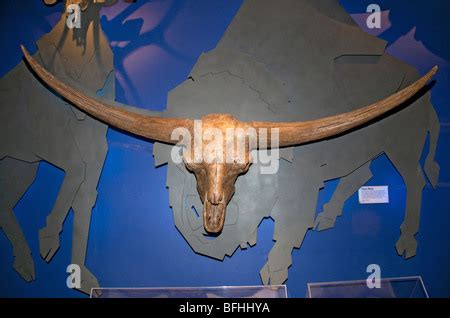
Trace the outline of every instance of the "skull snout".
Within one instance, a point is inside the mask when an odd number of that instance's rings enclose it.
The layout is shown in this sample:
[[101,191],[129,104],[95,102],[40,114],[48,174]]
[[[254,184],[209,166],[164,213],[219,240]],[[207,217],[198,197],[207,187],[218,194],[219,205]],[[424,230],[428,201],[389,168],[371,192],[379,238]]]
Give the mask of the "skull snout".
[[222,203],[214,204],[208,200],[204,204],[204,224],[205,230],[209,233],[214,233],[212,234],[220,233],[222,230],[224,225],[225,213],[226,206]]

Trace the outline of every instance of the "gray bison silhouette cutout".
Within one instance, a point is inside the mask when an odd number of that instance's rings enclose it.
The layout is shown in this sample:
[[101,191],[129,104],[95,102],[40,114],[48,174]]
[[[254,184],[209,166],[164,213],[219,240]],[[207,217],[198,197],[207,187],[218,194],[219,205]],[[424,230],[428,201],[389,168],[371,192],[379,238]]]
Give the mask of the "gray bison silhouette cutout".
[[[59,249],[59,236],[64,221],[70,209],[74,210],[74,222],[72,256],[72,263],[81,265],[81,291],[89,294],[92,287],[98,286],[97,280],[84,265],[90,224],[91,210],[95,203],[97,195],[96,189],[108,148],[106,140],[107,126],[67,103],[48,89],[34,77],[23,61],[0,80],[1,101],[0,114],[6,124],[0,126],[0,226],[12,244],[15,257],[14,268],[27,282],[35,279],[34,264],[29,247],[13,213],[13,208],[33,182],[39,162],[44,160],[65,171],[65,177],[54,206],[46,221],[46,227],[39,232],[40,254],[48,263]],[[105,1],[83,1],[83,16],[81,28],[70,29],[66,25],[67,16],[65,10],[56,26],[50,32],[37,41],[38,52],[33,56],[41,63],[59,77],[78,83],[83,90],[97,92],[106,98],[114,99],[115,91],[115,81],[112,52],[100,25],[100,10],[102,6],[115,4],[115,0]],[[65,9],[68,4],[78,1],[68,1],[63,4]],[[46,0],[45,4],[53,4],[57,1]]]
[[[421,196],[425,181],[419,161],[426,138],[430,132],[430,147],[425,166],[425,172],[433,185],[437,183],[439,168],[434,158],[439,130],[439,123],[426,90],[422,90],[412,98],[402,99],[398,109],[385,113],[383,117],[336,135],[336,129],[319,141],[282,149],[278,174],[260,175],[258,162],[241,171],[246,173],[236,179],[235,189],[227,202],[215,195],[211,198],[203,193],[198,171],[189,164],[175,164],[171,159],[172,148],[168,132],[178,124],[188,125],[190,120],[217,113],[229,114],[243,122],[293,122],[322,123],[324,118],[354,111],[389,96],[400,96],[413,87],[422,88],[430,77],[416,81],[419,77],[415,70],[385,53],[386,43],[362,32],[335,1],[280,0],[246,0],[216,48],[200,57],[187,80],[169,93],[167,110],[156,117],[134,111],[125,112],[119,104],[105,101],[72,88],[77,86],[68,79],[68,86],[50,74],[25,53],[31,67],[53,89],[79,107],[108,123],[136,134],[164,142],[155,144],[154,152],[157,165],[168,164],[167,185],[169,189],[175,224],[195,252],[218,259],[231,256],[237,248],[255,244],[257,228],[263,218],[271,216],[275,221],[274,246],[260,274],[265,284],[282,284],[287,278],[293,248],[299,248],[308,230],[315,227],[320,230],[332,227],[346,199],[371,177],[370,162],[382,153],[386,154],[403,177],[408,191],[405,218],[401,228],[401,235],[396,245],[398,253],[408,258],[415,255],[417,243],[414,236],[418,232]],[[315,219],[315,212],[318,193],[326,180],[342,178],[331,201]],[[215,230],[218,223],[221,233],[208,238]],[[220,207],[226,205],[227,213]]]
[[[406,87],[418,78],[417,71],[386,53],[386,42],[362,32],[336,0],[321,1],[305,0],[260,1],[249,0],[244,3],[215,50],[202,55],[190,74],[190,79],[170,92],[165,116],[195,118],[213,112],[227,112],[243,120],[311,120],[355,110]],[[247,173],[236,181],[236,193],[229,204],[224,229],[218,237],[208,237],[198,213],[202,208],[202,202],[196,190],[195,177],[181,164],[175,165],[170,158],[171,146],[159,143],[155,145],[154,152],[157,165],[168,163],[167,185],[176,226],[195,252],[221,260],[226,256],[232,256],[235,250],[256,244],[257,229],[263,218],[270,217],[275,221],[274,245],[260,273],[263,283],[277,285],[287,280],[292,250],[300,247],[308,229],[324,230],[331,228],[342,211],[345,201],[371,178],[370,162],[381,154],[385,153],[401,175],[407,187],[407,198],[405,216],[396,248],[399,255],[409,258],[416,254],[422,191],[426,183],[419,161],[429,132],[430,146],[425,163],[425,172],[433,187],[438,183],[439,167],[434,159],[440,127],[437,116],[430,102],[430,94],[424,91],[401,110],[362,128],[337,137],[284,150],[281,155],[279,172],[275,175],[261,175],[257,165],[253,165]],[[319,215],[315,215],[319,190],[324,187],[324,182],[337,178],[341,178],[332,198]]]

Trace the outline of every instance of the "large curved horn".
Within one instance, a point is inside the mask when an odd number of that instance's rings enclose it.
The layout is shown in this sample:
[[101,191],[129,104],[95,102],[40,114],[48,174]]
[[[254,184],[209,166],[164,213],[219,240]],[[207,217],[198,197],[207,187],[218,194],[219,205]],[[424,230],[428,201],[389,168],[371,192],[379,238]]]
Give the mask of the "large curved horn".
[[[320,119],[302,122],[253,122],[249,123],[258,131],[261,128],[267,128],[270,135],[270,129],[275,128],[279,128],[279,147],[284,147],[297,145],[315,141],[331,137],[342,133],[362,125],[392,110],[401,105],[421,90],[436,73],[439,67],[435,66],[424,76],[411,85],[396,93],[382,100],[363,108],[358,109],[353,111]],[[268,143],[271,142],[269,137]]]
[[163,118],[139,114],[106,103],[85,95],[80,91],[69,86],[63,83],[45,69],[31,56],[24,46],[21,46],[24,56],[30,66],[45,83],[59,94],[79,108],[96,118],[110,125],[128,132],[156,141],[172,144],[175,144],[179,141],[171,139],[171,134],[174,129],[182,127],[190,130],[193,124],[191,120],[187,119],[167,118]]

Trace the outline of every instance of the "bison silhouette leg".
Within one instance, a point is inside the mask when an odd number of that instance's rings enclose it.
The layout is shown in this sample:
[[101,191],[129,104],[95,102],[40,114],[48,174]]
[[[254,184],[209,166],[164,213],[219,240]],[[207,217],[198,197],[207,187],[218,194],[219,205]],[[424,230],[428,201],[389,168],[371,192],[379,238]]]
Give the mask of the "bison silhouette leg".
[[426,184],[422,169],[420,166],[418,158],[412,158],[406,162],[402,159],[403,155],[393,152],[388,154],[388,156],[400,173],[406,185],[407,191],[407,196],[405,216],[404,220],[401,226],[401,235],[396,244],[396,248],[399,255],[403,256],[407,259],[416,255],[417,243],[415,236],[418,233],[420,220],[420,215],[422,192]]
[[318,231],[320,231],[332,228],[335,224],[336,218],[342,215],[342,212],[345,201],[351,196],[373,176],[370,169],[371,161],[369,161],[355,171],[339,180],[339,183],[330,201],[323,206],[323,212],[319,213],[314,224],[314,228]]
[[292,263],[292,258],[291,256],[293,248],[299,248],[307,232],[311,227],[303,225],[295,230],[295,237],[292,237],[293,240],[286,240],[282,238],[277,240],[269,254],[267,263],[263,267],[260,272],[261,279],[264,285],[281,285],[288,279],[288,269]]
[[[85,165],[81,158],[77,158],[72,161],[76,162],[72,167],[64,169],[63,167],[59,166],[66,171],[65,177],[54,206],[46,221],[46,227],[45,227],[39,231],[40,254],[46,262],[50,262],[53,257],[58,250],[60,245],[59,239],[59,235],[62,231],[62,227],[70,208],[74,198],[79,188],[85,177]],[[69,159],[67,162],[71,162]]]
[[106,142],[101,155],[94,159],[98,161],[94,164],[92,163],[88,164],[89,167],[86,180],[82,184],[75,198],[72,206],[74,213],[73,233],[72,244],[72,263],[80,266],[81,270],[81,286],[80,291],[85,293],[90,294],[92,288],[98,288],[99,284],[95,276],[89,271],[85,265],[91,217],[92,209],[95,205],[97,197],[97,190],[96,190],[103,164],[107,151]]
[[416,255],[417,243],[415,236],[419,229],[421,201],[422,191],[426,183],[423,176],[420,166],[418,165],[412,175],[406,178],[405,182],[407,187],[407,201],[404,221],[401,226],[401,235],[396,245],[396,247],[398,254],[403,256],[407,259]]
[[[292,250],[300,247],[308,230],[313,227],[318,194],[320,186],[307,189],[297,189],[288,193],[283,193],[277,202],[271,215],[275,222],[274,235],[275,243],[269,254],[267,263],[263,267],[260,272],[261,279],[265,285],[278,285],[282,284],[287,280],[288,274],[288,269],[292,263]],[[309,180],[314,180],[311,175]],[[301,201],[301,206],[297,203]]]
[[29,246],[13,212],[13,208],[34,181],[38,165],[38,163],[28,163],[10,158],[6,158],[0,161],[0,188],[2,192],[0,199],[0,227],[4,232],[12,245],[15,259],[13,267],[22,277],[25,281],[29,282],[35,279],[34,263]]
[[90,294],[92,288],[96,288],[99,287],[99,283],[93,274],[86,268],[85,263],[87,248],[90,225],[92,208],[95,204],[97,193],[96,188],[98,179],[94,178],[94,182],[85,182],[80,189],[73,207],[74,213],[72,248],[72,263],[80,266],[81,270],[81,286],[80,291]]

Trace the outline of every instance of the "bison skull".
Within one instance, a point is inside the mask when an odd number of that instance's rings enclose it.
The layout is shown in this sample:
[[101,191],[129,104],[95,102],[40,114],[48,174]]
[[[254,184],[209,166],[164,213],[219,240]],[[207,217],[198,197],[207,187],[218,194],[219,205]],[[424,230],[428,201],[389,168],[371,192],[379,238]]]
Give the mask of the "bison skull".
[[[207,160],[199,161],[195,159],[195,154],[204,143],[204,137],[200,141],[200,145],[195,145],[195,139],[192,151],[184,152],[183,159],[187,169],[195,174],[198,192],[204,204],[203,218],[205,230],[211,233],[220,233],[223,228],[227,205],[233,196],[235,189],[235,183],[239,175],[245,174],[249,169],[251,162],[250,151],[255,149],[293,146],[325,139],[338,135],[367,123],[397,108],[412,97],[424,87],[437,71],[436,66],[424,76],[406,88],[382,100],[368,106],[346,113],[310,121],[300,122],[242,122],[228,114],[213,114],[202,117],[204,127],[219,131],[223,136],[227,135],[226,130],[232,128],[253,129],[256,133],[257,143],[250,142],[248,135],[233,136],[232,138],[224,138],[223,144],[210,147],[206,152]],[[194,120],[182,118],[164,118],[133,112],[104,101],[86,95],[80,91],[63,83],[51,74],[32,58],[26,49],[22,45],[22,50],[27,61],[36,74],[51,88],[80,109],[88,113],[92,116],[110,125],[128,132],[153,140],[170,144],[179,144],[179,140],[173,139],[173,132],[181,128],[194,133]],[[246,145],[246,150],[237,157],[232,157],[222,162],[226,156],[223,151],[230,142],[234,147],[241,142]],[[260,130],[271,131],[275,130],[279,133],[278,143],[268,142],[261,143]]]

